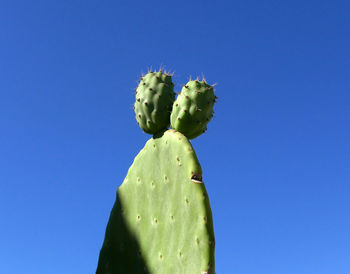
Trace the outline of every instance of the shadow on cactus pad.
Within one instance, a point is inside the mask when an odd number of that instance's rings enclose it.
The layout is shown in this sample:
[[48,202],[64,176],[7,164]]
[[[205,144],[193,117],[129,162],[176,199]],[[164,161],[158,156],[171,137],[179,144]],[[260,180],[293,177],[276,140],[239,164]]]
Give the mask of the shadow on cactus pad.
[[105,240],[101,250],[96,274],[109,274],[118,273],[122,274],[140,273],[148,274],[150,273],[140,251],[140,247],[135,237],[127,226],[123,216],[123,208],[118,194],[110,216],[109,222],[106,229]]

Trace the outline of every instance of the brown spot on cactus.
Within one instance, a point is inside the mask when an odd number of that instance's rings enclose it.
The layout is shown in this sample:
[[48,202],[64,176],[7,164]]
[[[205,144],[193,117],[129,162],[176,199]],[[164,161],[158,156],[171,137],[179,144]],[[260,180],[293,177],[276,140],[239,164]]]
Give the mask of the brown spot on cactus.
[[202,180],[202,175],[200,174],[196,174],[192,173],[191,180],[193,182],[199,184],[203,183]]

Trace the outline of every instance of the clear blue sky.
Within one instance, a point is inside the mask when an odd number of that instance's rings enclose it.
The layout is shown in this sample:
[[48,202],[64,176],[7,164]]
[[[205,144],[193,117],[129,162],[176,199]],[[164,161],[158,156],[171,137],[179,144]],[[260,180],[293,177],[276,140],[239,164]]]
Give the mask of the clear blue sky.
[[215,107],[215,117],[209,124],[207,133],[194,140],[193,144],[203,168],[205,181],[211,200],[217,244],[216,257],[217,274],[350,274],[350,30],[350,1],[310,1],[75,1],[30,1],[2,0],[0,6],[0,274],[94,273],[108,218],[116,192],[134,158],[150,137],[138,128],[132,108],[137,77],[149,67],[157,68],[161,65],[175,73],[176,91],[192,76],[204,75],[209,83],[218,83],[216,90],[219,100]]

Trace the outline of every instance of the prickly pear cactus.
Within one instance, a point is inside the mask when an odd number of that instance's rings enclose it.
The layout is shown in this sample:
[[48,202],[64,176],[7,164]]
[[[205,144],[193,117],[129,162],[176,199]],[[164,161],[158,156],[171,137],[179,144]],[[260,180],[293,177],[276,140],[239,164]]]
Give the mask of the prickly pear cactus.
[[135,117],[138,124],[144,132],[151,134],[155,134],[169,127],[170,121],[170,115],[175,98],[174,85],[172,81],[172,76],[164,72],[160,71],[156,72],[151,71],[141,78],[138,86],[136,90],[136,101],[134,105]]
[[195,153],[188,139],[182,134],[174,130],[169,130],[151,138],[136,157],[123,183],[117,191],[117,199],[111,213],[99,259],[97,274],[136,274],[140,273],[169,274],[196,274],[215,273],[214,256],[214,248],[215,244],[212,217],[208,196],[202,180],[202,170]]
[[173,105],[173,109],[171,115],[171,126],[182,133],[190,139],[197,137],[206,131],[207,125],[213,116],[213,107],[217,97],[215,96],[213,87],[205,82],[205,80],[200,81],[196,80],[192,80],[183,86],[182,90]]

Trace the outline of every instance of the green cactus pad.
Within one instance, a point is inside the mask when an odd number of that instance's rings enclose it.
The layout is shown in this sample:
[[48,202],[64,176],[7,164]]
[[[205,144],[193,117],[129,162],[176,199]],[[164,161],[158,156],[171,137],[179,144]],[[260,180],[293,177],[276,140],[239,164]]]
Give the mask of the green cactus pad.
[[124,274],[150,273],[155,274],[215,273],[214,256],[214,249],[215,245],[212,216],[208,196],[202,178],[202,170],[192,146],[185,136],[174,130],[169,130],[151,138],[136,157],[123,183],[118,189],[116,202],[111,213],[100,255],[97,273]]
[[169,127],[170,121],[170,115],[173,103],[175,99],[174,84],[173,84],[171,75],[160,71],[158,72],[148,72],[145,76],[141,77],[140,82],[136,90],[136,100],[134,105],[135,117],[138,124],[144,132],[151,134],[155,134]]
[[183,87],[181,92],[174,103],[171,115],[171,126],[183,134],[190,139],[197,137],[206,131],[207,125],[213,116],[213,107],[216,100],[213,87],[206,83],[205,81],[191,80],[185,85]]

